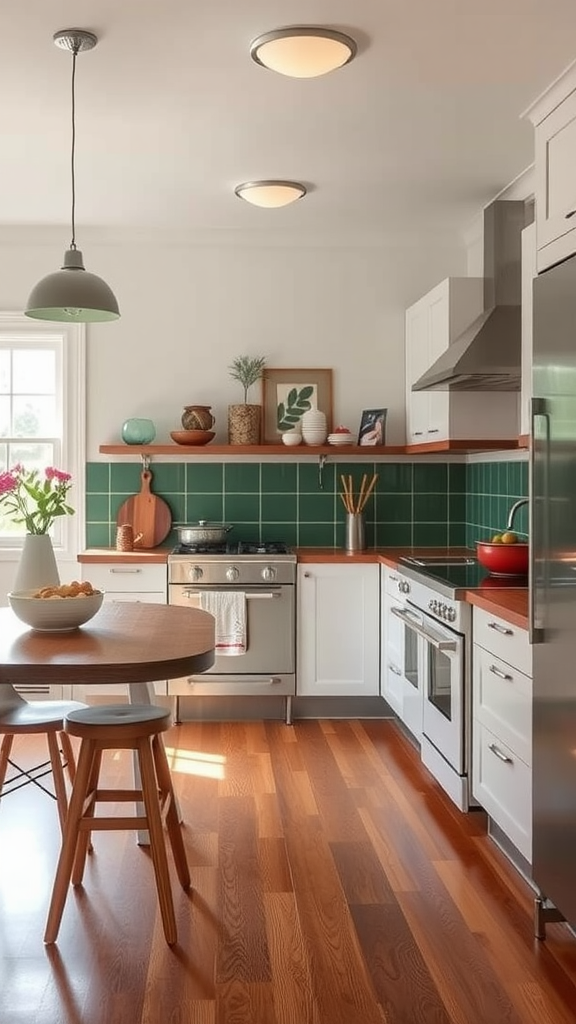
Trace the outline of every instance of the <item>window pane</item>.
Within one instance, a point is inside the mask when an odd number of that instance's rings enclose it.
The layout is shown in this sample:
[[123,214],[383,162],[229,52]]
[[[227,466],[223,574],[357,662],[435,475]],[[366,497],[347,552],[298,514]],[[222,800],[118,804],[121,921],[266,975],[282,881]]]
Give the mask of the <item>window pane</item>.
[[14,398],[13,411],[12,436],[17,437],[55,436],[57,432],[55,401],[54,397],[39,398],[34,396],[28,395]]
[[8,396],[0,395],[0,437],[6,437],[10,435],[10,397]]
[[13,353],[13,377],[12,386],[15,394],[36,394],[40,395],[53,394],[55,390],[55,353],[52,351],[29,349],[16,350]]
[[37,469],[42,473],[46,467],[54,464],[54,446],[51,444],[36,444],[24,441],[20,444],[16,442],[9,445],[9,466],[11,467],[19,463],[23,464],[26,470]]
[[0,350],[0,394],[8,394],[10,391],[10,360],[11,352],[6,350]]

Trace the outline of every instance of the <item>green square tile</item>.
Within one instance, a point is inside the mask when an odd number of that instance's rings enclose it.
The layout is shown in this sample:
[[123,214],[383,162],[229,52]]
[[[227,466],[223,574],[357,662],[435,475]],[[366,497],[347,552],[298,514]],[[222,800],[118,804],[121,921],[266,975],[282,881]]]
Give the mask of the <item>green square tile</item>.
[[197,522],[201,519],[213,522],[222,522],[224,514],[223,508],[224,504],[222,494],[188,494],[186,497],[185,516],[185,522],[189,524]]
[[413,499],[411,494],[389,494],[387,495],[378,495],[376,502],[376,510],[375,519],[379,522],[412,522],[412,503]]
[[421,463],[414,465],[414,493],[445,493],[448,488],[448,468],[446,463],[436,464]]
[[520,496],[527,496],[529,492],[529,465],[528,461],[519,462],[520,470],[520,488],[518,492]]
[[151,468],[153,474],[152,489],[155,494],[163,496],[167,493],[184,493],[186,488],[186,467],[184,463],[159,463],[153,465]]
[[173,522],[183,525],[186,524],[186,518],[187,500],[185,494],[169,494],[164,496],[164,498],[168,503],[172,513]]
[[392,463],[388,464],[384,463],[376,466],[376,470],[378,473],[378,480],[376,486],[376,490],[377,494],[386,493],[411,493],[413,486],[413,471],[414,467],[412,463]]
[[234,541],[255,542],[259,543],[262,538],[260,524],[258,523],[240,523],[237,527],[232,535]]
[[279,493],[295,493],[297,489],[297,463],[279,462],[275,463],[263,463],[261,466],[261,486],[263,495],[268,492]]
[[232,492],[239,493],[259,493],[260,489],[260,473],[261,469],[260,464],[254,463],[228,463],[223,465],[224,473],[224,489],[226,493]]
[[263,520],[261,528],[261,536],[263,541],[279,541],[293,547],[297,545],[298,535],[297,526],[295,521],[285,522],[274,522],[268,523]]
[[448,512],[448,501],[447,494],[436,494],[428,493],[424,494],[414,493],[413,514],[414,522],[423,522],[436,523],[441,522],[446,523]]
[[128,495],[138,493],[141,488],[142,464],[120,463],[110,463],[110,488],[111,492],[122,493]]
[[95,523],[104,523],[108,524],[110,521],[110,499],[108,494],[86,494],[86,520]]
[[261,515],[262,521],[279,522],[286,522],[290,521],[295,522],[297,517],[297,498],[295,493],[290,494],[264,493],[261,499]]
[[303,492],[315,493],[321,490],[329,490],[333,491],[335,486],[335,468],[331,463],[326,463],[322,472],[322,478],[323,488],[320,488],[319,469],[318,461],[308,461],[297,464],[298,491]]
[[508,495],[508,475],[507,471],[508,467],[506,462],[497,463],[497,493],[500,495]]
[[455,494],[451,493],[448,500],[448,517],[449,523],[460,522],[464,522],[466,518],[466,498],[465,494],[459,493]]
[[412,534],[413,528],[411,523],[400,523],[396,524],[390,523],[378,523],[376,527],[376,535],[375,542],[378,547],[388,546],[395,547],[412,545]]
[[427,523],[415,523],[413,535],[414,539],[414,545],[431,546],[446,546],[448,542],[448,528],[446,523],[441,524]]
[[335,547],[335,529],[334,524],[322,523],[300,523],[298,530],[298,546],[307,547]]
[[448,465],[448,488],[451,494],[458,493],[465,493],[467,489],[467,466],[463,463],[452,463]]
[[335,516],[335,496],[331,493],[322,492],[317,494],[300,494],[298,501],[298,519],[300,523],[305,522],[328,522],[333,523]]
[[96,492],[108,494],[110,489],[110,464],[98,463],[86,463],[86,486],[87,492]]
[[211,493],[222,494],[223,490],[223,463],[209,463],[198,461],[192,461],[186,464],[186,491],[190,494],[196,494]]
[[448,544],[453,547],[456,546],[466,546],[466,523],[454,523],[450,522],[448,525]]
[[259,494],[233,494],[226,494],[224,502],[224,515],[226,522],[238,523],[251,522],[260,523],[260,498]]
[[112,528],[115,536],[115,527],[111,528],[108,525],[97,523],[98,524],[86,523],[86,547],[108,547],[112,545],[111,536]]

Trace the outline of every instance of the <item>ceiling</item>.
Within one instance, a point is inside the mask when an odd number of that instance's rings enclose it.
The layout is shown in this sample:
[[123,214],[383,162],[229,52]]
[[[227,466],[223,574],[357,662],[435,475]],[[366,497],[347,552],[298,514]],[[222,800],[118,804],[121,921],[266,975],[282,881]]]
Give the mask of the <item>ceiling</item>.
[[[79,56],[77,68],[77,225],[119,229],[134,228],[184,232],[237,231],[394,235],[463,229],[479,209],[532,162],[532,128],[519,114],[576,57],[576,4],[569,0],[330,0],[2,0],[0,7],[0,225],[68,225],[70,217],[70,56],[52,45],[53,32],[70,27],[88,28],[100,36],[97,49]],[[359,53],[350,65],[321,79],[288,79],[255,65],[248,56],[251,39],[267,30],[298,24],[323,24],[349,33],[358,41]],[[290,178],[306,183],[311,191],[302,201],[280,210],[256,209],[233,195],[236,183],[257,178]]]

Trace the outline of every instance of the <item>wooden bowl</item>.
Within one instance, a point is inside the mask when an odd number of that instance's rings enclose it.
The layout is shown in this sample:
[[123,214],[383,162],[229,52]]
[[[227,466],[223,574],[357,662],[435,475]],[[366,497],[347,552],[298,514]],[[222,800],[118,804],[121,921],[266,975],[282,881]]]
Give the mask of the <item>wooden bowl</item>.
[[175,444],[193,446],[203,446],[210,442],[215,436],[215,432],[211,431],[195,430],[182,430],[178,431],[172,431],[170,435]]

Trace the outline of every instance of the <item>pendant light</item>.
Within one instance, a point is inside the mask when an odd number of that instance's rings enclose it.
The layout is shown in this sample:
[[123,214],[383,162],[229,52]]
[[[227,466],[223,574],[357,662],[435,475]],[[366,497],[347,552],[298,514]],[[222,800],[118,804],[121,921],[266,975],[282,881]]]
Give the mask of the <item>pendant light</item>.
[[253,40],[250,49],[250,55],[255,62],[276,72],[290,77],[301,78],[311,78],[321,76],[339,68],[352,61],[357,51],[356,42],[346,34],[326,28],[311,26],[296,26],[267,32]]
[[54,44],[72,54],[72,78],[71,193],[71,224],[72,234],[70,248],[65,252],[62,269],[43,278],[33,289],[29,297],[25,313],[28,317],[46,321],[86,323],[116,320],[120,315],[117,301],[110,287],[99,277],[85,270],[81,251],[76,247],[75,232],[75,206],[76,202],[75,159],[76,128],[75,121],[75,83],[76,61],[78,53],[92,49],[98,44],[97,36],[90,32],[78,29],[68,29],[54,34]]
[[254,205],[266,208],[277,208],[288,205],[306,195],[306,188],[303,184],[293,181],[271,180],[262,180],[242,183],[236,187],[234,191],[237,196]]

